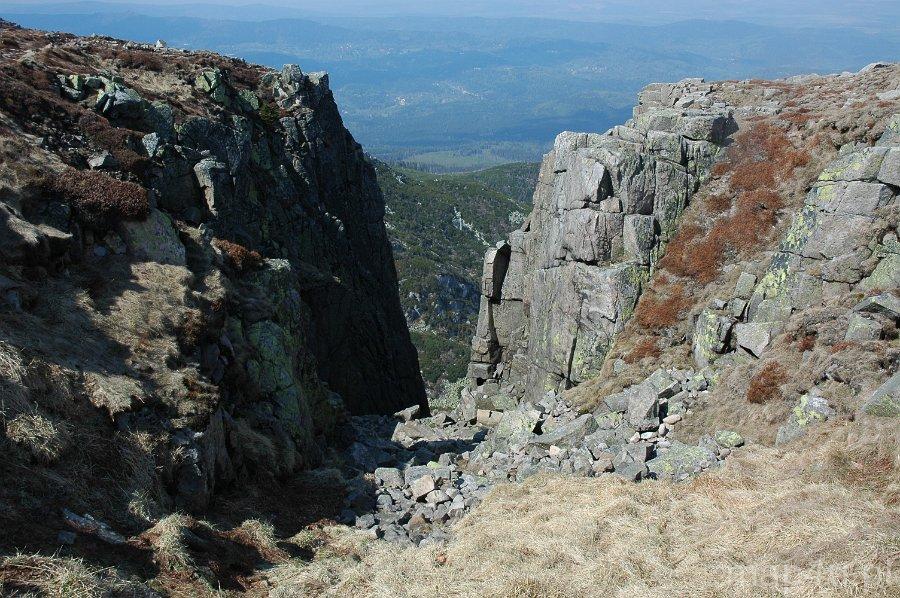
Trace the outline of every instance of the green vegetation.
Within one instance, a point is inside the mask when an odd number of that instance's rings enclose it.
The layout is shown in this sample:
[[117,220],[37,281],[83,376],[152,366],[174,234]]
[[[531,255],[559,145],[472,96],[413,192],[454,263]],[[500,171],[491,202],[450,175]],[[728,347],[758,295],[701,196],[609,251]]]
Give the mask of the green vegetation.
[[537,178],[539,164],[522,163],[508,164],[477,172],[437,175],[374,161],[380,186],[386,199],[386,220],[398,271],[401,301],[419,353],[423,376],[433,396],[445,383],[464,376],[468,359],[469,345],[477,317],[482,260],[487,248],[519,226],[531,208],[531,197]]

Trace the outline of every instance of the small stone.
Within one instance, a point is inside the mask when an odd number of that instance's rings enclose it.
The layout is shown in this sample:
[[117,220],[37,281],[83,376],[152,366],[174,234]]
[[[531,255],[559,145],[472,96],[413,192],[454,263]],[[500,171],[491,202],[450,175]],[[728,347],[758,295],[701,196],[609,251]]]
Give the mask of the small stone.
[[494,427],[498,425],[502,418],[503,414],[502,412],[484,409],[478,409],[476,412],[476,424],[486,427]]
[[417,501],[421,500],[430,492],[436,489],[435,480],[431,475],[424,475],[414,480],[410,485],[410,489],[412,493],[412,498]]
[[376,523],[374,515],[370,513],[357,517],[355,522],[355,526],[359,529],[368,529],[374,527]]
[[728,430],[716,431],[715,440],[718,445],[726,449],[730,449],[744,445],[744,440],[742,436],[736,432]]
[[677,413],[666,416],[663,419],[664,424],[671,426],[678,423],[682,420],[682,415]]
[[425,501],[430,504],[438,504],[446,502],[450,500],[449,496],[441,490],[436,489],[429,492],[425,497]]

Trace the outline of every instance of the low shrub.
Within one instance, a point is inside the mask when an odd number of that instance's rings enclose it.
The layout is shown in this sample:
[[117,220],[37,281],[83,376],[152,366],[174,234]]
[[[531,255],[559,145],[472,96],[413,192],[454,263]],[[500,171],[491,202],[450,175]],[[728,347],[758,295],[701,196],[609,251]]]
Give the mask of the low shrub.
[[258,269],[263,264],[263,257],[257,251],[249,249],[239,244],[223,239],[214,239],[213,244],[223,255],[228,266],[237,272],[241,273]]
[[266,126],[273,127],[281,117],[281,111],[274,103],[262,102],[258,110],[259,117]]
[[96,228],[107,228],[116,223],[125,220],[143,220],[149,215],[149,201],[146,189],[134,183],[119,180],[101,172],[79,170],[68,167],[60,175],[47,177],[44,182],[45,191],[62,196],[75,210],[80,221],[89,226]]
[[641,297],[634,316],[637,322],[644,328],[648,330],[656,330],[670,327],[677,323],[682,312],[692,305],[692,300],[682,284],[677,283],[670,285],[665,285],[658,289],[651,289]]
[[106,118],[93,112],[85,111],[78,120],[78,128],[86,134],[95,144],[111,153],[119,163],[121,169],[141,177],[143,176],[150,164],[150,160],[136,152],[133,148],[138,144],[138,135],[129,129],[112,126]]
[[788,381],[788,377],[783,367],[776,362],[770,361],[762,367],[751,380],[747,393],[747,401],[756,404],[762,404],[782,397],[780,386]]

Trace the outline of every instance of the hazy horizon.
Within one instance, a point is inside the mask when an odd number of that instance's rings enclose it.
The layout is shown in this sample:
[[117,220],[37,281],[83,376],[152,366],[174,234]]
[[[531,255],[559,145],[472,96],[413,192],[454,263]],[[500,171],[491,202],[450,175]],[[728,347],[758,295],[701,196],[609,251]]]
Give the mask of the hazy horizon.
[[[217,2],[181,2],[177,0],[108,0],[86,3],[51,0],[31,0],[27,2],[11,2],[6,6],[15,10],[27,6],[31,8],[73,6],[89,4],[113,4],[154,9],[166,14],[203,6],[225,8],[226,13],[235,12],[245,19],[255,15],[260,19],[299,15],[357,18],[414,16],[429,17],[540,18],[569,21],[625,22],[651,24],[670,23],[697,18],[798,26],[806,25],[875,28],[900,27],[900,3],[893,0],[858,0],[854,2],[843,2],[839,0],[795,0],[791,2],[780,0],[684,0],[675,5],[669,0],[645,0],[640,3],[628,0],[567,0],[551,3],[539,0],[438,0],[426,3],[414,0],[384,0],[376,4],[368,0],[335,0],[326,4],[315,0],[266,0],[258,2],[243,0],[221,0]],[[221,12],[209,16],[222,17]]]

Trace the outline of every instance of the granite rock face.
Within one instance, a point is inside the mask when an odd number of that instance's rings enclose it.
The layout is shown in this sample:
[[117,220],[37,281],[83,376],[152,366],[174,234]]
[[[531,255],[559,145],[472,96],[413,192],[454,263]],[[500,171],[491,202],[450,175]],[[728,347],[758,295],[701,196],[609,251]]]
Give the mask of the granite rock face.
[[558,392],[596,375],[614,338],[631,315],[653,267],[676,230],[678,219],[691,197],[698,188],[735,125],[731,108],[707,97],[710,88],[700,80],[686,80],[676,84],[656,84],[643,91],[633,119],[602,134],[562,133],[543,162],[532,212],[520,229],[486,253],[479,320],[472,346],[468,393],[490,409],[525,398],[534,399],[549,391]]
[[[160,203],[187,217],[192,212],[207,213],[206,224],[215,236],[234,240],[266,256],[286,259],[294,269],[300,302],[308,315],[310,349],[316,358],[319,377],[340,394],[353,413],[388,413],[413,403],[426,405],[417,360],[400,307],[393,258],[383,222],[384,204],[374,173],[361,148],[345,129],[324,74],[307,75],[289,64],[282,71],[265,75],[261,84],[284,114],[270,131],[263,131],[248,118],[237,114],[220,121],[198,116],[187,120],[178,129],[176,142],[159,147],[162,165],[156,186]],[[198,77],[198,84],[214,101],[246,111],[259,103],[248,101],[249,95],[232,91],[220,72],[208,71]],[[169,188],[168,173],[193,171],[205,202],[189,201]]]

